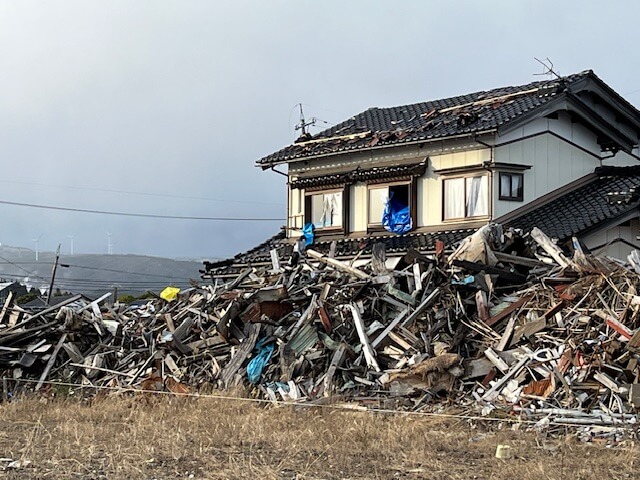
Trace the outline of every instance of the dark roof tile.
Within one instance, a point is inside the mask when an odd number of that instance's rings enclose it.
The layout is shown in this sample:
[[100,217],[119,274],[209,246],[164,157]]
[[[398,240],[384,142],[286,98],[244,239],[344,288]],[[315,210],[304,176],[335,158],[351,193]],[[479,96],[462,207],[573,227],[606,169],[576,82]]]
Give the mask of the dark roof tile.
[[[504,87],[448,98],[394,107],[383,108],[373,107],[313,136],[310,141],[295,143],[261,159],[256,163],[264,165],[319,155],[379,146],[397,144],[493,130],[550,101],[576,81],[593,74],[590,70],[557,79],[530,83],[524,85]],[[362,136],[350,139],[335,139],[334,137],[362,134]]]

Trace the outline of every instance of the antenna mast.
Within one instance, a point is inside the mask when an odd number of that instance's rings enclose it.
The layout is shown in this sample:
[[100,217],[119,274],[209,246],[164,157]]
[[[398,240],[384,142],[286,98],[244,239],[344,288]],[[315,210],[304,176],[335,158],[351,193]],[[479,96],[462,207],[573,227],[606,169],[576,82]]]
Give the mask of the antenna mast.
[[300,138],[306,138],[310,136],[307,130],[307,126],[315,126],[317,121],[317,117],[313,117],[307,122],[304,116],[303,107],[302,103],[299,103],[300,117],[300,123],[295,126],[295,131],[301,130]]
[[543,71],[544,72],[535,74],[533,75],[539,76],[546,75],[550,76],[552,75],[556,77],[557,79],[561,79],[561,76],[555,71],[553,69],[554,66],[552,61],[547,57],[544,61],[534,57],[535,60],[542,65],[543,65]]

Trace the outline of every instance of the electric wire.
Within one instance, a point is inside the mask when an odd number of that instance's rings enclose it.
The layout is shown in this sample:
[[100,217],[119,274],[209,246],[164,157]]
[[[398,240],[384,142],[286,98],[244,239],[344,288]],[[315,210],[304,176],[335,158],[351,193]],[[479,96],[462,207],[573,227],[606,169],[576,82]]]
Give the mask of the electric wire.
[[34,186],[41,186],[53,188],[61,188],[66,190],[71,189],[109,193],[124,194],[144,196],[159,197],[180,199],[197,200],[230,203],[277,206],[283,207],[283,204],[272,202],[259,202],[247,200],[225,199],[221,199],[206,197],[171,194],[167,194],[151,192],[144,192],[121,190],[88,187],[68,185],[59,185],[42,183],[11,180],[0,180],[0,183],[18,184]]
[[0,204],[14,206],[40,209],[81,213],[128,217],[179,220],[214,221],[243,222],[283,222],[285,218],[237,217],[217,217],[195,216],[164,215],[160,214],[150,214],[89,209],[85,209],[69,207],[65,207],[37,204],[0,200]]

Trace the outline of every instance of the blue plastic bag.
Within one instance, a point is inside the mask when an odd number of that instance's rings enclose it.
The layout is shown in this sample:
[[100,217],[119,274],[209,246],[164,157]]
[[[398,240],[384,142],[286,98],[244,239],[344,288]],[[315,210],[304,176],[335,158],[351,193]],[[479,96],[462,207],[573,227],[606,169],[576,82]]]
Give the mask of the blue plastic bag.
[[269,361],[275,348],[275,343],[273,342],[263,345],[264,338],[255,346],[259,351],[257,355],[251,360],[247,366],[247,376],[250,383],[255,384],[259,382],[263,370]]
[[394,199],[393,192],[390,192],[389,198],[386,202],[382,218],[382,224],[387,231],[398,234],[402,234],[412,230],[412,218],[411,218],[409,206],[402,203]]
[[314,227],[313,223],[308,223],[304,226],[302,231],[306,241],[306,245],[312,245],[314,241]]

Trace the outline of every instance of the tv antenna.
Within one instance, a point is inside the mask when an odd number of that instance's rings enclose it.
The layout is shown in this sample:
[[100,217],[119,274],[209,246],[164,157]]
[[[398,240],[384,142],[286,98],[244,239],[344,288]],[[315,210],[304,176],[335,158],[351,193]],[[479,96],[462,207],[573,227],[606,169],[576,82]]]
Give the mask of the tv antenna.
[[304,115],[302,102],[298,104],[300,115],[300,123],[294,126],[295,131],[301,130],[301,134],[300,137],[306,137],[310,135],[307,130],[307,127],[316,125],[317,119],[316,117],[311,117],[307,122]]
[[561,77],[553,68],[554,66],[552,61],[548,57],[544,60],[541,60],[535,57],[533,58],[543,66],[543,72],[534,74],[534,75],[539,76],[554,76],[558,79],[561,79]]

